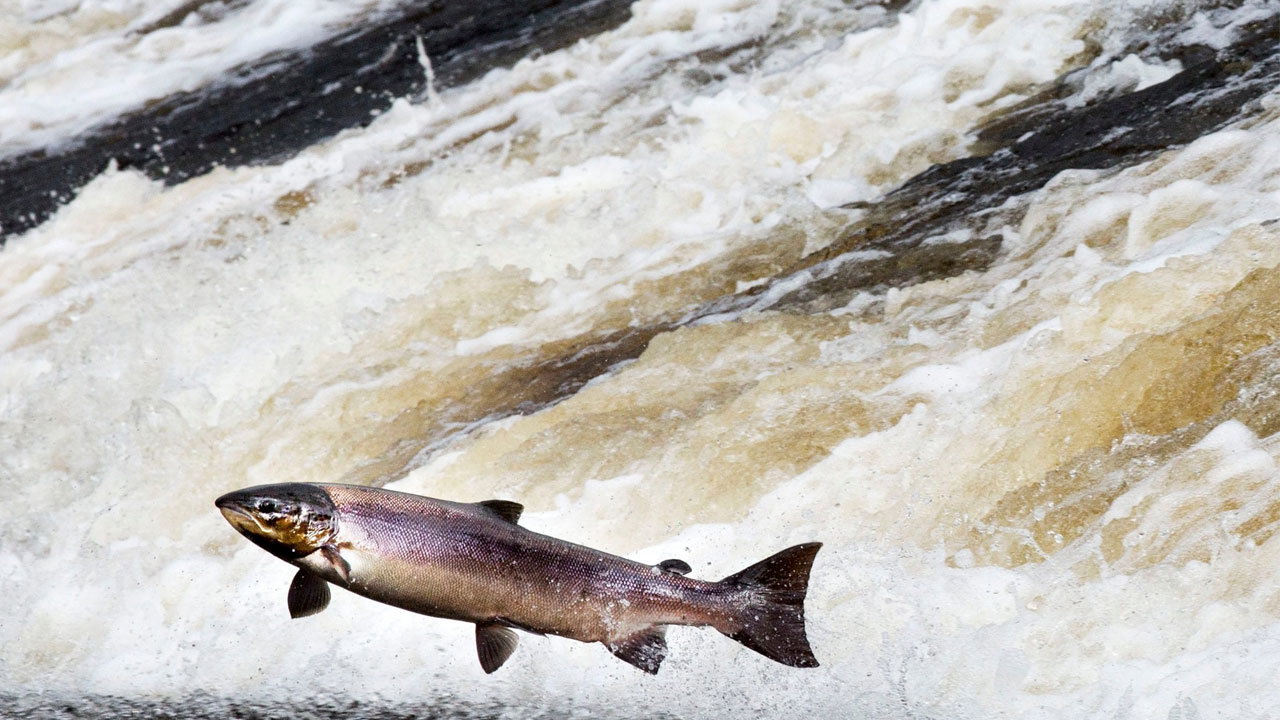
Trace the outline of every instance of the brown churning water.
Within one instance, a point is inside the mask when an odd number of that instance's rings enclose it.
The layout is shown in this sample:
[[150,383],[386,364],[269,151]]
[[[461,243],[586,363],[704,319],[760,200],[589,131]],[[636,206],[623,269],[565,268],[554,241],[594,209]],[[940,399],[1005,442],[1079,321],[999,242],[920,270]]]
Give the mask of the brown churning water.
[[687,577],[690,565],[674,558],[651,566],[526,530],[517,524],[523,507],[511,501],[491,500],[472,505],[381,489],[350,485],[290,483],[252,487],[223,495],[215,503],[233,527],[262,548],[299,567],[288,594],[290,614],[297,619],[320,612],[328,604],[330,583],[375,600],[423,614],[475,623],[478,656],[485,672],[493,673],[510,657],[518,641],[513,629],[603,644],[619,658],[654,675],[667,655],[666,625],[710,626],[779,663],[797,667],[818,666],[805,634],[804,603],[811,566],[821,543],[795,545],[716,583]]

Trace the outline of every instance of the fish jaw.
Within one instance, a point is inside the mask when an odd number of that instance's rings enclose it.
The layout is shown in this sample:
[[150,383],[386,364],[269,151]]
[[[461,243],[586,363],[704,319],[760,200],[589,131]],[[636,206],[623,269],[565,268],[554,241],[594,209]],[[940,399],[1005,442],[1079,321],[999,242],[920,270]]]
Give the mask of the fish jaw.
[[253,515],[238,505],[223,501],[220,497],[216,505],[225,519],[235,529],[243,534],[249,534],[263,532],[264,530]]

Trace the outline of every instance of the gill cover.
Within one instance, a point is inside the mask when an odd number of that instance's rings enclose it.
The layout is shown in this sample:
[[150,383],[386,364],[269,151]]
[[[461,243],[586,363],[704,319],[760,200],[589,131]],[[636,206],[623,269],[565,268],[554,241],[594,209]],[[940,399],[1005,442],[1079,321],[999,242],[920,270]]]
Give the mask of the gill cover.
[[327,492],[318,486],[302,483],[286,483],[251,487],[225,494],[216,500],[215,504],[233,527],[248,539],[274,555],[286,560],[296,560],[324,547],[337,531],[337,508]]

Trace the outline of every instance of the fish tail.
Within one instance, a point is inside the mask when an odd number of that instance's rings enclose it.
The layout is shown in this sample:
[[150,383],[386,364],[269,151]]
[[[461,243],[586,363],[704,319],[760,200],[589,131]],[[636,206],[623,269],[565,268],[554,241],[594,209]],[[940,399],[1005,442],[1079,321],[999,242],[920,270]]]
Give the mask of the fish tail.
[[718,630],[749,648],[777,662],[794,667],[815,667],[819,664],[812,651],[805,630],[804,605],[812,563],[822,543],[814,542],[790,547],[724,579],[720,583],[742,590],[748,601]]

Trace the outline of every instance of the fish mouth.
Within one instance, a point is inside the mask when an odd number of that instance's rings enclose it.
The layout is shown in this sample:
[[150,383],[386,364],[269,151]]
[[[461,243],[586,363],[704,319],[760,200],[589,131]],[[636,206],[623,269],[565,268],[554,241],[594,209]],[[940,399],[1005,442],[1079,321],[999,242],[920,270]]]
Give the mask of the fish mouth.
[[214,503],[229,524],[238,530],[244,532],[260,533],[264,530],[256,516],[245,507],[241,500],[239,491],[220,496]]
[[255,517],[241,508],[233,505],[218,506],[224,518],[235,528],[242,531],[261,532],[261,528]]

